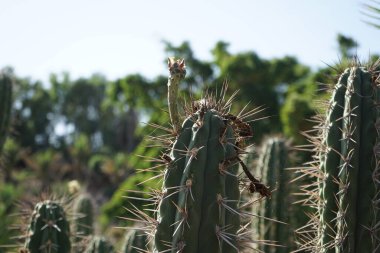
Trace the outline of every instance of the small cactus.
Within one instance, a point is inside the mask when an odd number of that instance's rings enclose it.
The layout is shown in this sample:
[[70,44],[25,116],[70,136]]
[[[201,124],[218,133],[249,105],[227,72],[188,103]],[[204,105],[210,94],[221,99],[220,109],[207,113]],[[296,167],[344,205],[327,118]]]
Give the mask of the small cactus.
[[66,217],[63,207],[59,203],[48,200],[36,204],[33,212],[27,232],[28,238],[27,236],[25,247],[30,253],[69,253],[71,249],[69,224]]

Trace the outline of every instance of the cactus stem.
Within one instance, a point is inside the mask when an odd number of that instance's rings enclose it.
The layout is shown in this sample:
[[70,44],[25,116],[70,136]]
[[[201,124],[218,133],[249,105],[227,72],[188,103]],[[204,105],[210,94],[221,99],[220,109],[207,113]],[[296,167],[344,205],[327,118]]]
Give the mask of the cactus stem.
[[170,75],[169,74],[168,82],[167,87],[168,85],[168,100],[169,112],[174,132],[177,136],[181,128],[181,122],[178,110],[177,99],[178,101],[178,93],[179,85],[180,81],[184,79],[186,74],[185,64],[184,59],[178,60],[173,59],[175,58],[168,58],[168,67]]

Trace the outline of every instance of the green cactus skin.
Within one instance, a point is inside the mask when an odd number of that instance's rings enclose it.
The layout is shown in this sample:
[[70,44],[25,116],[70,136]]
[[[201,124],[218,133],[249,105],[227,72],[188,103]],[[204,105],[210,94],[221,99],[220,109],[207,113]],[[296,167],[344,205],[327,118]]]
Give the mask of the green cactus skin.
[[77,218],[76,219],[74,223],[74,232],[76,236],[80,239],[80,237],[88,236],[93,234],[93,216],[94,206],[92,200],[90,196],[86,194],[81,194],[75,202],[74,205],[74,211]]
[[286,170],[288,166],[288,156],[289,148],[285,139],[274,137],[266,140],[263,144],[262,151],[259,158],[259,162],[256,169],[258,174],[262,176],[263,182],[275,189],[272,193],[271,199],[265,200],[263,204],[259,207],[258,212],[259,217],[257,225],[257,230],[260,240],[273,241],[278,245],[281,245],[281,247],[269,244],[259,244],[259,250],[268,253],[285,253],[289,252],[294,240],[291,236],[291,231],[290,226],[282,223],[272,221],[261,217],[266,217],[277,221],[289,223],[291,210],[291,198],[289,190],[290,171]]
[[319,152],[316,169],[314,175],[318,178],[317,183],[318,191],[308,191],[310,195],[315,192],[314,205],[319,211],[309,224],[309,229],[316,228],[314,234],[316,238],[308,246],[303,239],[303,248],[312,252],[339,253],[380,252],[380,241],[378,225],[380,220],[378,209],[379,196],[379,145],[378,141],[379,125],[379,73],[375,71],[379,66],[375,64],[367,68],[355,64],[344,71],[335,87],[325,121],[321,126],[321,137],[313,139]]
[[115,253],[114,247],[104,238],[99,236],[94,236],[90,241],[90,242],[85,251],[83,252],[86,253]]
[[37,203],[33,212],[28,230],[28,236],[26,242],[25,248],[29,250],[29,253],[69,253],[71,249],[70,238],[70,230],[68,221],[66,219],[64,210],[61,205],[56,202],[48,200]]
[[143,251],[145,252],[149,249],[146,248],[149,248],[148,243],[148,238],[147,234],[143,231],[139,230],[130,230],[126,235],[125,241],[122,250],[123,253],[139,253]]
[[[244,140],[251,136],[249,125],[238,118],[228,113],[231,101],[223,102],[224,95],[223,91],[219,100],[208,96],[204,99],[192,103],[190,108],[187,108],[188,116],[180,126],[176,126],[177,119],[181,118],[173,107],[170,113],[176,138],[166,159],[167,165],[164,176],[162,196],[159,202],[156,226],[153,233],[154,237],[155,252],[190,253],[208,252],[213,253],[226,253],[239,252],[248,234],[242,227],[241,217],[245,216],[240,211],[238,205],[240,198],[238,174],[239,163],[241,163],[240,155],[244,153]],[[177,82],[184,77],[184,61],[169,62],[170,77],[168,86],[170,95],[178,92],[170,90],[173,86],[178,87],[178,84],[172,86],[171,82]],[[250,185],[252,192],[256,190],[265,195],[270,191],[250,174]],[[176,99],[174,95],[169,97],[169,104],[176,106]],[[173,67],[178,69],[173,72]],[[175,74],[178,78],[173,78]]]
[[12,85],[13,81],[11,75],[4,70],[3,70],[1,71],[0,72],[0,153],[1,153],[3,145],[5,141],[9,126],[11,112],[12,102]]

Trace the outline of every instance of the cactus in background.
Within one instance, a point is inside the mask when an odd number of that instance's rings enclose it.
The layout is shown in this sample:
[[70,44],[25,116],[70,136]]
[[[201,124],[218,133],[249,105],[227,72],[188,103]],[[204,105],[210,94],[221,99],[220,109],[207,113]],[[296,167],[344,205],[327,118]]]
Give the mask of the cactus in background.
[[[259,244],[258,246],[261,251],[268,253],[286,253],[291,251],[294,240],[292,237],[292,232],[290,226],[287,224],[283,224],[282,222],[290,223],[291,213],[292,203],[290,193],[290,188],[291,172],[285,169],[289,166],[289,147],[285,139],[276,137],[268,139],[263,143],[258,163],[256,169],[256,174],[261,176],[262,181],[274,189],[271,199],[265,200],[263,202],[260,206],[255,208],[259,217],[255,227],[260,240],[273,241],[282,246],[283,247],[277,247],[271,243],[267,244]],[[269,221],[267,218],[273,219]]]
[[166,166],[162,194],[159,194],[157,220],[147,217],[142,211],[132,210],[148,226],[153,226],[155,252],[170,252],[195,253],[200,252],[221,253],[238,252],[250,239],[242,218],[249,216],[239,209],[240,192],[237,172],[240,163],[249,179],[245,186],[252,192],[258,192],[267,197],[271,192],[250,173],[240,158],[245,148],[244,140],[251,137],[251,128],[242,120],[253,115],[255,110],[243,113],[236,117],[229,113],[232,100],[224,101],[226,87],[224,87],[219,97],[206,96],[201,100],[192,102],[190,107],[185,109],[187,116],[182,124],[178,113],[177,102],[177,92],[179,81],[185,77],[185,71],[184,62],[170,59],[169,63],[168,100],[170,117],[173,125],[173,130],[168,130],[175,139],[171,146],[171,153],[163,155],[162,161]]
[[320,136],[313,139],[318,151],[316,158],[314,170],[304,170],[303,172],[317,177],[317,183],[305,188],[305,194],[310,196],[308,204],[314,206],[318,211],[304,231],[315,229],[312,233],[304,233],[305,237],[301,238],[301,248],[314,252],[342,253],[379,252],[380,248],[378,226],[380,219],[378,210],[379,196],[379,163],[380,153],[378,136],[380,125],[378,108],[379,104],[379,61],[373,65],[368,67],[363,67],[356,63],[344,71],[335,87],[327,112],[326,118],[321,124]]
[[76,248],[76,252],[83,252],[83,246],[80,242],[87,237],[93,234],[93,229],[94,231],[93,224],[94,216],[93,212],[94,210],[94,206],[91,197],[87,194],[81,194],[75,202],[74,205],[74,213],[76,218],[73,225],[74,225],[73,229],[75,237],[75,242],[77,243]]
[[115,253],[114,247],[108,242],[105,238],[97,236],[94,236],[90,241],[90,242],[85,251],[83,252],[86,253]]
[[76,201],[74,205],[74,212],[76,216],[76,219],[74,225],[74,232],[76,236],[82,237],[90,235],[94,234],[93,233],[93,214],[94,208],[93,203],[91,197],[87,194],[81,194]]
[[13,82],[11,73],[5,69],[0,71],[0,153],[1,153],[3,145],[5,141],[9,126],[11,112],[12,104],[12,84]]
[[48,200],[37,203],[34,209],[27,232],[27,238],[25,246],[29,253],[69,253],[71,249],[70,238],[70,231],[69,224],[65,216],[65,212],[61,205],[56,202]]
[[125,241],[122,250],[123,253],[135,253],[146,252],[149,247],[149,243],[147,234],[143,231],[139,230],[130,230],[126,235]]

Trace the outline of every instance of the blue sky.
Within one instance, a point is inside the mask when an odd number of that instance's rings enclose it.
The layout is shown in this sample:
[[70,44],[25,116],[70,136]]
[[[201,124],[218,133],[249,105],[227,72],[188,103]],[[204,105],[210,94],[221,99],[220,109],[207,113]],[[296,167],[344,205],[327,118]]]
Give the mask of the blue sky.
[[190,1],[158,0],[142,0],[138,1],[118,0],[67,0],[63,1],[43,0],[0,0],[0,67],[10,65],[14,67],[18,75],[47,80],[50,73],[70,72],[73,77],[88,76],[95,72],[101,72],[111,79],[138,72],[150,77],[166,73],[162,39],[178,44],[185,40],[190,41],[196,56],[204,60],[211,60],[210,51],[218,40],[223,40],[230,43],[230,52],[235,52],[253,50],[264,58],[279,57],[290,55],[298,57],[300,61],[313,67],[324,66],[324,62],[333,64],[338,58],[336,40],[337,33],[351,36],[359,42],[360,46],[358,53],[362,58],[367,58],[369,52],[380,53],[380,31],[365,24],[360,20],[364,18],[360,13],[362,1],[350,0],[238,0],[194,0]]

